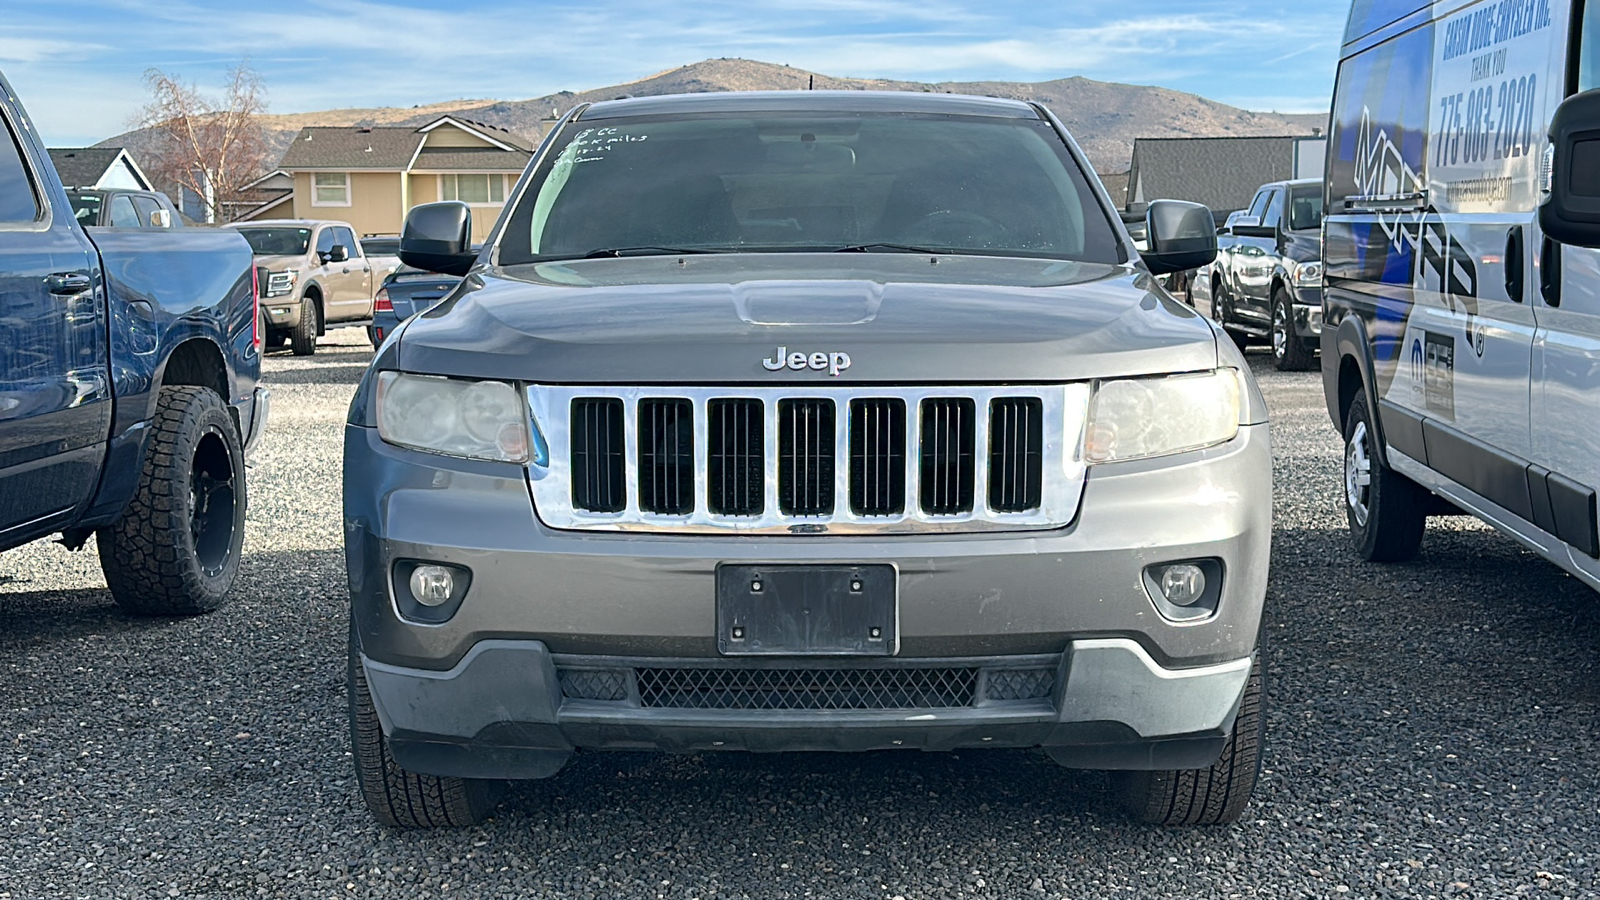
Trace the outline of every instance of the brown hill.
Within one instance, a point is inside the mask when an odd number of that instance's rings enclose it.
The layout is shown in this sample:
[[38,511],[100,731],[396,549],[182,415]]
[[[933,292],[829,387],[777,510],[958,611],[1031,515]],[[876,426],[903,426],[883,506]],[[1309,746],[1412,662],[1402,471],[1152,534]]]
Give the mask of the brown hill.
[[[725,58],[702,61],[631,82],[575,93],[566,91],[521,101],[482,101],[460,100],[410,108],[347,109],[266,117],[276,143],[285,147],[299,128],[308,125],[360,125],[423,124],[446,112],[509,130],[532,140],[540,136],[542,123],[578,104],[629,96],[726,91],[773,90],[886,90],[963,93],[1041,102],[1062,119],[1101,173],[1127,171],[1135,137],[1299,135],[1325,126],[1326,116],[1251,112],[1171,89],[1103,82],[1077,77],[1034,83],[1004,82],[949,82],[931,83],[835,77],[758,61]],[[102,141],[102,146],[127,146],[137,151],[145,142],[143,133],[133,132]]]

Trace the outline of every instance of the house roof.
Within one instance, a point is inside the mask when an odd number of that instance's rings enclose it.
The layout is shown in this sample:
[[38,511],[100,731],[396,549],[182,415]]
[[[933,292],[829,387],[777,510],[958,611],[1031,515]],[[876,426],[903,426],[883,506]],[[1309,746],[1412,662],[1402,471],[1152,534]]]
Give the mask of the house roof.
[[1230,211],[1247,207],[1261,184],[1292,178],[1295,142],[1306,139],[1303,135],[1270,137],[1186,138],[1138,138],[1135,143],[1127,197],[1128,202],[1173,199],[1204,204],[1215,212]]
[[1100,178],[1110,196],[1113,203],[1119,209],[1126,207],[1130,180],[1130,172],[1100,174]]
[[[90,147],[86,148],[49,148],[48,154],[63,184],[68,187],[91,187],[97,185],[105,175],[127,153],[124,147]],[[149,181],[128,156],[128,163],[144,184],[144,189],[150,189]]]
[[[520,170],[532,153],[526,142],[507,132],[486,125],[445,116],[419,128],[408,126],[341,127],[315,126],[302,128],[282,157],[278,168],[288,170],[406,170],[417,168]],[[446,123],[511,149],[459,147],[424,148],[424,143],[435,129]],[[416,164],[418,156],[430,157],[426,166]]]

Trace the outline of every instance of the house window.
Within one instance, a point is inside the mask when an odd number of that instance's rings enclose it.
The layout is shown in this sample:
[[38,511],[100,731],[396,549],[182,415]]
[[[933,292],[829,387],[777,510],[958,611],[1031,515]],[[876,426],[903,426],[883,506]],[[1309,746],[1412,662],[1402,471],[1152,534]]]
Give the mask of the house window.
[[447,174],[441,176],[441,199],[446,200],[455,200],[470,204],[503,204],[505,199],[504,176],[500,174]]
[[350,189],[348,173],[313,173],[313,206],[351,206]]

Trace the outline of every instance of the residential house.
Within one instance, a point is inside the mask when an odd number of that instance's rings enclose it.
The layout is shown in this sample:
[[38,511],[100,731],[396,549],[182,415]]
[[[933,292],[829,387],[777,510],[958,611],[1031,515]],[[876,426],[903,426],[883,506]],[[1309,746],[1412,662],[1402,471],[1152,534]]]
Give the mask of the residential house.
[[78,188],[152,190],[152,182],[139,167],[124,147],[90,147],[86,148],[50,148],[48,154],[63,184],[69,188]]
[[271,207],[272,216],[339,219],[351,223],[360,235],[400,233],[405,214],[415,205],[442,200],[460,200],[473,208],[473,240],[485,239],[509,193],[534,151],[525,140],[501,129],[445,115],[423,126],[303,127],[285,153],[278,168],[293,178],[292,209],[279,202]]
[[1160,199],[1182,200],[1204,204],[1219,216],[1248,207],[1259,185],[1280,180],[1322,177],[1325,137],[1303,136],[1201,138],[1139,138],[1135,142],[1126,196],[1127,207]]
[[281,219],[294,217],[293,194],[295,181],[293,175],[279,168],[242,187],[236,199],[222,201],[226,221],[246,221],[252,219]]

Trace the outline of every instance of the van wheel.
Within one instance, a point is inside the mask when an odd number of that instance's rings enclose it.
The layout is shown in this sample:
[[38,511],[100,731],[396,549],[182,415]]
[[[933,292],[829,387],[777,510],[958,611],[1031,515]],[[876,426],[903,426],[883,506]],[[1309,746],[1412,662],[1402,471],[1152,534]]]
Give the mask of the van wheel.
[[1271,336],[1275,367],[1282,371],[1302,371],[1312,368],[1315,361],[1314,352],[1308,343],[1295,334],[1290,301],[1283,289],[1279,287],[1273,294]]
[[1241,816],[1252,794],[1259,776],[1265,733],[1265,718],[1263,712],[1264,648],[1258,648],[1256,659],[1251,669],[1230,736],[1218,761],[1206,769],[1125,772],[1118,773],[1127,810],[1136,820],[1162,826],[1200,826],[1232,823]]
[[348,717],[358,785],[366,805],[380,823],[391,826],[412,828],[468,826],[483,821],[498,804],[505,785],[501,782],[419,774],[402,769],[393,759],[367,686],[352,622],[349,641],[347,676]]
[[1412,481],[1385,466],[1380,460],[1373,419],[1364,393],[1358,393],[1350,409],[1345,425],[1344,493],[1348,524],[1356,552],[1365,560],[1372,562],[1398,562],[1413,559],[1419,551],[1426,525],[1426,492]]
[[240,439],[226,405],[212,389],[194,386],[170,386],[161,389],[139,484],[121,519],[98,532],[98,551],[106,580],[117,604],[132,614],[155,616],[190,615],[212,611],[222,604],[237,575],[242,551],[246,506],[245,477]]
[[297,356],[309,356],[315,353],[317,336],[321,331],[320,316],[316,302],[308,296],[301,299],[299,319],[291,330],[290,337],[293,354]]

